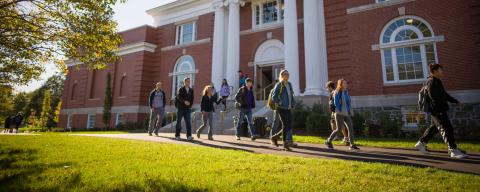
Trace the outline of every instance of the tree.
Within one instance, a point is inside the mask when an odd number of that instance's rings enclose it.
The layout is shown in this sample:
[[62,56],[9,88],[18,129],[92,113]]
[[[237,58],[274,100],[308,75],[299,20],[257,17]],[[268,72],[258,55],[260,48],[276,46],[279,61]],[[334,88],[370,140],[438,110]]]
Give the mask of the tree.
[[[61,70],[66,71],[65,62],[67,58],[84,64],[91,69],[102,69],[109,63],[115,62],[119,58],[114,52],[122,41],[120,35],[116,33],[116,24],[113,20],[113,6],[117,0],[0,0],[0,85],[23,85],[34,79],[38,79],[44,71],[45,62],[54,62]],[[118,0],[122,2],[127,0]]]
[[53,120],[54,124],[55,122],[55,127],[56,125],[57,124],[59,120],[60,114],[61,109],[62,101],[60,100],[57,105],[55,109]]
[[40,125],[42,129],[46,127],[47,125],[48,119],[49,121],[51,111],[50,98],[51,94],[49,90],[45,90],[43,99],[42,110],[40,116]]
[[103,117],[103,122],[105,126],[105,129],[109,128],[110,126],[111,113],[113,98],[111,83],[111,75],[112,74],[108,73],[106,79],[106,86],[104,102]]

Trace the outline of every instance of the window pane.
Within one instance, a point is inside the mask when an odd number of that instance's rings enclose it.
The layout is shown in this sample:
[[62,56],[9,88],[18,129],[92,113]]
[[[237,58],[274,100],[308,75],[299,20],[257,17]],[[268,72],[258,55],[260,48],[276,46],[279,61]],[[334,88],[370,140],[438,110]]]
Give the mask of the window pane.
[[255,24],[258,25],[260,24],[260,9],[259,5],[256,5],[255,8]]
[[263,14],[263,23],[268,23],[273,22],[278,20],[278,15],[277,4],[277,0],[269,2],[263,4],[263,10],[262,8]]

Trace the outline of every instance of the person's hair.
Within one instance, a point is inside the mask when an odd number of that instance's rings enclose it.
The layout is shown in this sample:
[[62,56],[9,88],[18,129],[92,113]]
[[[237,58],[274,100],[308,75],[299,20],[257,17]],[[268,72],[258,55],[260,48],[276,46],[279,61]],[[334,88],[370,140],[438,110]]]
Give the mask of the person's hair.
[[279,80],[279,81],[283,81],[283,77],[281,76],[285,73],[288,73],[288,70],[284,69],[280,71],[279,74],[279,78],[278,76]]
[[243,73],[243,71],[242,70],[238,70],[238,73]]
[[440,69],[444,69],[442,68],[444,67],[439,64],[437,64],[433,63],[429,65],[430,73],[434,73],[436,71]]
[[331,81],[329,81],[326,83],[326,87],[328,88],[335,89],[335,83]]
[[338,92],[341,91],[343,82],[346,80],[344,79],[339,79],[337,83],[336,91]]
[[248,83],[248,82],[252,83],[253,82],[252,79],[248,78],[246,78],[245,82]]
[[227,85],[228,87],[228,83],[226,79],[223,79],[222,84],[222,86]]
[[185,81],[190,80],[190,77],[185,77],[183,80],[183,82],[187,82]]
[[208,94],[208,90],[212,87],[210,85],[206,85],[203,90],[203,96],[207,95]]

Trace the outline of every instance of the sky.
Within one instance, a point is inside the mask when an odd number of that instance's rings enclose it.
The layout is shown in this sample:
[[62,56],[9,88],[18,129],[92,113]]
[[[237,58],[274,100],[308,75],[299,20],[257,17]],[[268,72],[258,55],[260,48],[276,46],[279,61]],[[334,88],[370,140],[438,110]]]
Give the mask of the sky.
[[[114,8],[115,13],[114,15],[114,19],[118,24],[118,31],[122,31],[140,26],[147,24],[153,25],[153,20],[146,12],[146,10],[162,5],[175,1],[176,0],[129,0],[125,3],[121,4],[117,3]],[[41,76],[40,80],[35,80],[31,82],[24,86],[18,86],[14,88],[18,92],[27,92],[32,91],[38,88],[51,76],[60,71],[55,65],[51,64],[47,64],[46,68],[46,72]]]

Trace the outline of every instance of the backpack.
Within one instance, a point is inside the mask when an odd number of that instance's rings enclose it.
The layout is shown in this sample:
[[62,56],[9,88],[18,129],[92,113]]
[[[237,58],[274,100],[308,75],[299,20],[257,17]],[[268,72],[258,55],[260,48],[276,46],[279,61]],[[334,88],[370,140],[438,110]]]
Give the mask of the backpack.
[[[269,94],[269,96],[267,100],[267,104],[268,108],[270,108],[272,110],[276,110],[275,102],[274,102],[273,98],[274,90],[276,89],[272,89]],[[280,95],[280,97],[283,91],[283,86],[280,81],[280,93],[279,93]]]
[[329,105],[330,111],[331,113],[335,112],[336,108],[334,101],[333,90],[330,94],[329,99]]
[[426,81],[420,90],[418,96],[418,105],[419,111],[426,112],[430,112],[431,108],[431,98],[429,97],[428,88],[428,84]]
[[236,109],[240,109],[241,107],[241,100],[245,91],[244,87],[241,87],[239,91],[235,96],[235,107]]

